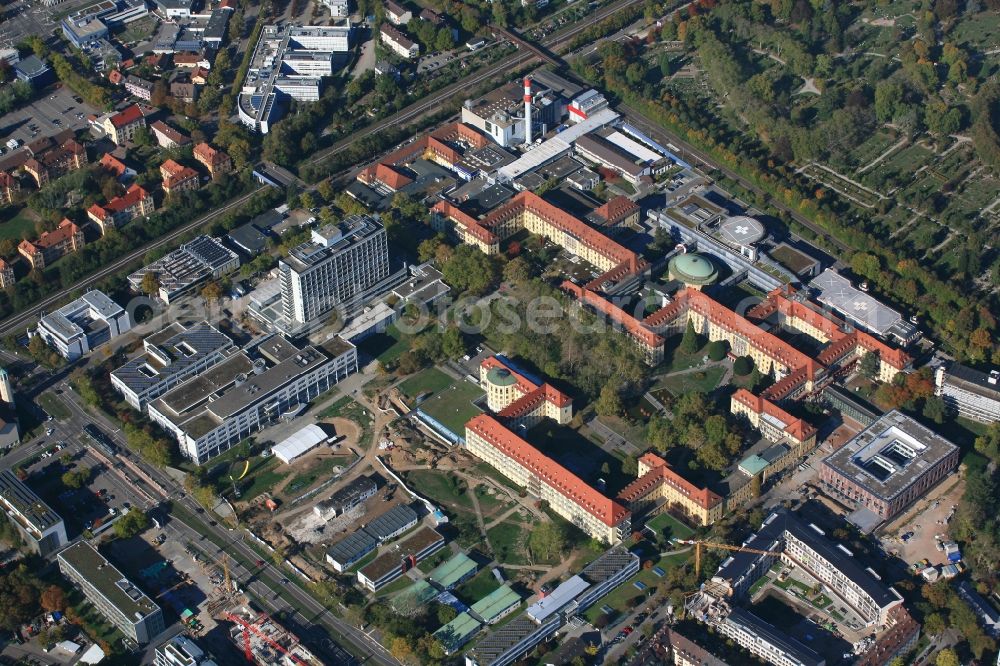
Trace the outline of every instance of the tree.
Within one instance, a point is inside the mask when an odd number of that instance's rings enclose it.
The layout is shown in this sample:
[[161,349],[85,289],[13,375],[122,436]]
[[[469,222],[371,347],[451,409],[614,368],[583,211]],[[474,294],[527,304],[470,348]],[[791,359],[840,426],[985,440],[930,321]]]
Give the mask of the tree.
[[141,289],[143,293],[149,296],[154,296],[158,293],[161,286],[159,276],[155,271],[150,271],[144,274],[141,284]]
[[531,268],[528,262],[522,257],[516,257],[504,266],[503,273],[503,280],[514,285],[520,285],[528,281],[531,276]]
[[858,370],[861,375],[869,380],[874,379],[879,375],[880,363],[880,354],[876,351],[869,351],[863,355],[858,364]]
[[201,297],[208,301],[216,301],[220,299],[222,295],[222,289],[218,282],[213,280],[209,282],[201,289]]
[[452,326],[444,331],[442,338],[442,350],[447,357],[453,359],[459,359],[467,353],[467,347],[463,335],[457,326]]
[[760,497],[761,493],[762,485],[762,480],[761,475],[757,474],[752,477],[750,482],[751,486],[751,494],[753,498]]
[[947,415],[947,408],[945,403],[939,396],[932,396],[925,399],[922,412],[924,417],[938,424],[944,423]]
[[152,135],[148,128],[144,126],[136,129],[132,137],[132,142],[139,147],[147,147],[152,145],[153,141]]
[[59,611],[64,611],[67,605],[66,597],[63,589],[55,585],[51,585],[42,592],[40,598],[41,607],[48,612]]
[[754,366],[752,358],[748,356],[740,356],[734,361],[733,368],[734,374],[738,376],[745,376],[751,372],[754,368]]
[[534,559],[545,561],[556,560],[562,553],[566,544],[566,536],[562,525],[553,521],[548,521],[542,523],[533,529],[528,539],[528,547]]
[[133,507],[122,517],[115,523],[114,528],[115,534],[120,538],[125,539],[133,537],[148,528],[149,524],[149,520],[145,513],[137,508]]
[[452,606],[445,604],[437,604],[436,615],[438,621],[442,626],[454,620],[458,613]]
[[443,265],[442,270],[445,282],[460,292],[469,292],[474,295],[480,295],[485,293],[498,281],[499,275],[498,267],[492,258],[470,245],[460,245]]
[[707,353],[711,361],[720,361],[725,358],[728,352],[728,343],[723,340],[717,340],[712,342],[708,345],[708,349]]
[[977,437],[974,443],[975,450],[986,457],[992,462],[1000,464],[1000,422],[993,422],[986,430],[983,434]]
[[937,613],[928,613],[924,619],[924,631],[929,636],[936,636],[943,632],[947,628],[947,624],[941,614]]
[[694,328],[693,322],[689,319],[680,343],[679,348],[681,352],[688,354],[696,352],[699,347],[699,343],[697,334]]
[[68,488],[73,489],[78,489],[84,487],[89,481],[91,477],[91,472],[90,468],[80,468],[82,469],[68,471],[63,474],[61,478],[62,483]]
[[621,470],[623,474],[631,476],[637,476],[638,472],[637,459],[634,455],[630,454],[625,457],[626,458],[622,461]]
[[623,414],[624,408],[620,395],[620,386],[609,382],[604,385],[595,404],[595,409],[598,415],[604,417],[615,417]]
[[949,648],[945,648],[938,652],[935,662],[936,666],[961,666],[961,662],[953,649]]

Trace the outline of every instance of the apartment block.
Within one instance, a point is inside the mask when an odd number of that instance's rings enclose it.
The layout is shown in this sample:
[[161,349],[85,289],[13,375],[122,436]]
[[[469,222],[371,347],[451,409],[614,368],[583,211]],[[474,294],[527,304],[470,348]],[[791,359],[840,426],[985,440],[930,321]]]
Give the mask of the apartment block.
[[539,384],[518,372],[500,357],[495,356],[485,359],[480,366],[480,384],[486,392],[488,408],[513,429],[532,427],[544,419],[550,419],[561,425],[569,423],[573,414],[572,399],[568,396],[547,383]]
[[212,178],[216,178],[222,175],[231,173],[233,169],[232,161],[228,154],[203,142],[195,146],[193,153],[194,158],[206,168]]
[[28,262],[32,269],[40,270],[53,263],[63,256],[80,250],[85,244],[84,235],[80,227],[67,219],[63,219],[56,229],[49,232],[45,232],[35,241],[22,240],[18,247],[18,251]]
[[191,191],[199,189],[200,185],[199,175],[194,169],[181,165],[172,159],[168,159],[161,165],[160,170],[162,181],[162,188],[165,194],[169,195],[186,191]]
[[62,356],[69,361],[73,361],[131,329],[131,321],[128,312],[102,292],[92,289],[76,300],[51,313],[42,315],[35,330],[29,333],[30,336],[38,335]]
[[947,405],[958,412],[962,416],[983,423],[991,423],[1000,420],[1000,370],[994,368],[988,372],[982,372],[957,363],[939,365],[935,372],[935,393],[944,400]]
[[121,111],[109,116],[104,120],[103,127],[104,131],[115,144],[121,146],[131,141],[138,129],[146,126],[145,118],[139,106],[134,104]]
[[137,184],[132,184],[124,195],[112,199],[104,205],[94,204],[87,211],[89,218],[98,225],[103,235],[110,231],[121,227],[134,219],[147,216],[155,211],[155,203],[152,196],[143,188]]
[[336,337],[319,346],[309,345],[299,347],[276,333],[255,341],[223,361],[190,377],[148,404],[149,417],[174,436],[178,442],[182,455],[197,464],[202,464],[279,419],[292,417],[308,403],[357,370],[357,351],[354,346]]
[[83,540],[61,551],[57,556],[60,572],[77,586],[104,617],[137,644],[144,645],[166,629],[160,607],[130,581],[92,546]]
[[388,24],[382,24],[380,27],[380,41],[387,46],[400,57],[406,59],[412,59],[418,57],[420,53],[420,46],[400,30]]
[[17,529],[30,549],[41,557],[47,557],[67,544],[68,540],[63,519],[57,514],[36,494],[30,489],[9,469],[0,470],[0,503],[9,520]]
[[726,508],[725,498],[707,488],[700,488],[687,480],[671,468],[667,462],[652,452],[648,452],[639,458],[637,479],[629,484],[619,492],[617,499],[629,508],[634,515],[643,514],[649,516],[671,510],[683,513],[690,521],[702,525],[710,525],[723,516]]
[[24,171],[32,176],[39,188],[61,176],[84,167],[89,163],[86,148],[76,141],[70,138],[58,146],[36,153],[23,164]]

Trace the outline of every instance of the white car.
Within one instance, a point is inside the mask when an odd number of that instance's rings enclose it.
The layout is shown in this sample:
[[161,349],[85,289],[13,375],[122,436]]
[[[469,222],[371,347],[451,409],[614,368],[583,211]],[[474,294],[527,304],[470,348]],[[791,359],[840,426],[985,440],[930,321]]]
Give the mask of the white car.
[[47,436],[51,436],[54,432],[54,429],[50,428],[46,429],[46,434]]

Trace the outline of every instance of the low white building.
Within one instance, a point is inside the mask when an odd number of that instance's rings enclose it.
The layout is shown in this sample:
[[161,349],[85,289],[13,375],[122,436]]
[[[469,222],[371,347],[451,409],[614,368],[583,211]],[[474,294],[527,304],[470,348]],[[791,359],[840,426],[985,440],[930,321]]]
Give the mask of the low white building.
[[935,370],[935,394],[942,398],[947,405],[958,412],[961,416],[984,423],[1000,422],[1000,369],[994,369],[989,372],[981,372],[954,362],[949,366],[941,365]]
[[349,0],[322,0],[322,4],[330,10],[331,16],[336,18],[343,17],[347,17],[349,14]]
[[103,292],[92,290],[56,311],[42,316],[36,329],[31,335],[38,335],[50,346],[66,359],[72,361],[131,329],[131,322],[129,314]]
[[330,439],[327,433],[319,425],[311,424],[302,428],[272,448],[272,452],[278,460],[285,464],[288,464]]

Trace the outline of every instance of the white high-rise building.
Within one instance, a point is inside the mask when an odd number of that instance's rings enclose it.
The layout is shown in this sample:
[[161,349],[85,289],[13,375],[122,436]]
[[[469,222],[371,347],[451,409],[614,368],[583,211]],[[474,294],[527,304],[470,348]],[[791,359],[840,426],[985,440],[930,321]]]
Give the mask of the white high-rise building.
[[291,250],[287,258],[279,262],[282,314],[292,328],[312,323],[337,308],[349,314],[359,309],[368,290],[388,278],[390,273],[386,231],[382,224],[369,216],[357,215],[313,231],[311,240]]

